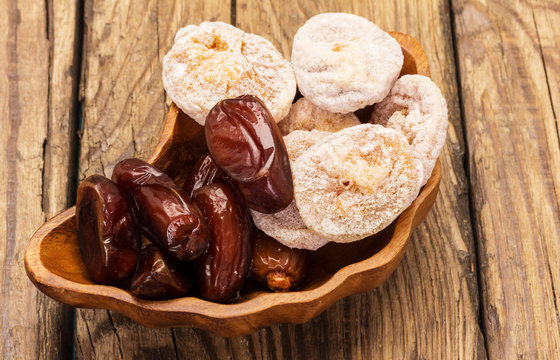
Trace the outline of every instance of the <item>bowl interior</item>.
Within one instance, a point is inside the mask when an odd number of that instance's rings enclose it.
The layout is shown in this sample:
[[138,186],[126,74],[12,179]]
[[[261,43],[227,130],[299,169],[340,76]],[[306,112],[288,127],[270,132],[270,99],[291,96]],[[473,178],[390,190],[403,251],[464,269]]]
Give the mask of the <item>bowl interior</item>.
[[[387,245],[392,238],[394,229],[394,223],[386,229],[378,234],[359,241],[348,244],[342,244],[330,243],[318,250],[309,253],[310,266],[306,277],[298,290],[311,290],[321,286],[343,267],[367,259]],[[70,217],[55,228],[42,241],[39,253],[40,260],[52,273],[70,281],[81,284],[96,284],[89,275],[81,256],[76,236],[74,217]],[[257,297],[260,293],[270,293],[249,279],[242,292],[241,297],[237,302],[242,302]]]
[[[249,279],[237,303],[230,305],[217,304],[196,298],[196,292],[187,297],[163,301],[150,301],[137,298],[129,292],[115,287],[95,284],[90,277],[82,260],[77,241],[74,216],[75,207],[68,209],[47,222],[33,235],[28,247],[25,260],[28,276],[40,290],[59,301],[75,306],[102,308],[118,311],[145,325],[155,327],[190,326],[206,329],[222,336],[237,336],[251,333],[258,328],[278,323],[302,323],[317,315],[337,300],[351,294],[372,289],[386,279],[402,259],[410,233],[425,217],[435,200],[441,176],[441,168],[438,161],[431,177],[414,202],[384,231],[360,241],[347,244],[330,243],[315,252],[309,252],[310,264],[306,278],[296,292],[284,294],[270,293]],[[203,128],[178,109],[175,104],[171,104],[160,140],[149,162],[169,174],[181,186],[197,160],[207,152]],[[413,74],[430,75],[426,57],[420,45],[411,36],[401,33],[390,33],[402,46],[404,57],[404,65],[400,75]],[[362,121],[367,121],[374,107],[367,107],[356,113]]]
[[[152,156],[148,161],[168,174],[181,186],[197,160],[207,152],[204,136],[204,128],[197,123],[172,104],[169,111],[161,138]],[[395,228],[395,222],[378,234],[356,242],[345,244],[330,243],[317,250],[309,252],[310,269],[298,290],[312,290],[324,284],[338,271],[348,265],[359,262],[371,257],[389,244],[393,237]],[[43,242],[40,253],[41,261],[48,266],[53,273],[68,280],[83,284],[94,284],[82,260],[77,242],[74,221],[71,217],[54,230]],[[415,39],[405,34],[391,33],[402,46],[404,57],[404,64],[401,75],[418,73],[429,76],[429,71],[424,54]],[[253,298],[266,291],[249,279],[241,294],[240,302]],[[367,114],[361,114],[360,118],[368,118]]]

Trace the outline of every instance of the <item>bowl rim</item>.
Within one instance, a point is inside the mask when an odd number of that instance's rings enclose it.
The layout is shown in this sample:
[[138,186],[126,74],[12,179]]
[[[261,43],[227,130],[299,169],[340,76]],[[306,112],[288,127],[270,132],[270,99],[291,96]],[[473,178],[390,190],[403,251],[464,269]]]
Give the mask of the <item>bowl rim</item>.
[[[284,322],[303,323],[325,310],[333,303],[342,298],[375,287],[363,283],[365,278],[358,278],[375,271],[388,271],[389,275],[402,259],[413,230],[424,218],[431,207],[438,191],[441,177],[441,164],[438,160],[428,181],[421,190],[415,200],[395,220],[392,238],[385,246],[368,258],[342,267],[332,274],[329,279],[311,289],[294,291],[286,293],[268,293],[264,292],[244,301],[231,304],[216,303],[192,296],[160,301],[147,300],[136,297],[128,291],[109,285],[90,284],[76,282],[50,271],[43,263],[41,257],[41,246],[43,241],[61,226],[69,226],[68,222],[74,222],[75,206],[65,210],[47,221],[35,232],[29,241],[25,256],[25,267],[29,278],[42,292],[55,299],[73,306],[108,309],[122,313],[147,326],[155,327],[190,326],[209,330],[223,336],[234,336],[248,333],[262,327]],[[173,102],[168,111],[160,139],[148,161],[151,165],[162,160],[162,156],[170,149],[176,136],[174,132],[180,110]],[[430,76],[427,60],[422,48],[412,36],[403,33],[389,32],[399,43],[404,50],[413,49],[419,50],[413,57],[419,74]],[[310,304],[303,317],[296,319],[269,315],[276,309],[285,306]],[[258,314],[265,317],[256,327],[252,324],[245,324],[245,330],[231,330],[231,325],[216,329],[215,324],[226,325],[225,320],[244,320],[249,323]],[[188,322],[179,316],[174,320],[154,322],[145,320],[142,315],[148,312],[166,313],[173,315],[191,315]],[[344,286],[356,280],[360,281],[351,286]]]
[[[190,296],[168,300],[156,301],[138,298],[127,291],[110,285],[90,284],[78,283],[51,272],[41,261],[41,242],[58,227],[74,220],[75,206],[64,211],[54,217],[38,229],[30,240],[25,257],[26,270],[31,280],[39,287],[55,287],[59,291],[73,292],[82,295],[100,296],[113,299],[117,302],[125,302],[146,310],[154,310],[166,312],[188,312],[211,318],[226,319],[248,315],[275,307],[285,305],[313,302],[328,295],[341,286],[352,276],[367,270],[373,270],[385,266],[394,259],[393,255],[406,246],[409,240],[416,214],[419,206],[439,184],[438,172],[434,171],[427,183],[413,202],[396,220],[393,238],[384,247],[373,255],[361,261],[346,265],[337,271],[326,281],[313,289],[296,291],[284,293],[263,293],[244,301],[231,304],[221,304]],[[77,304],[85,305],[78,300]],[[440,167],[438,161],[436,167]]]

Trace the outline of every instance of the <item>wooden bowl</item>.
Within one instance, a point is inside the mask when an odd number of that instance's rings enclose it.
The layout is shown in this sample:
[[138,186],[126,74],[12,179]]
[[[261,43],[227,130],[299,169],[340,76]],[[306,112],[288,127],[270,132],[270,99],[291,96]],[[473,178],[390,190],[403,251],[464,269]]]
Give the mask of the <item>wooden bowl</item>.
[[[258,287],[249,279],[242,292],[241,300],[233,304],[217,304],[195,297],[187,297],[163,301],[144,300],[133,296],[130,292],[116,287],[96,284],[91,280],[83,263],[77,242],[73,207],[54,217],[38,229],[29,242],[25,257],[26,270],[31,281],[45,294],[66,304],[78,307],[110,309],[119,312],[148,327],[173,327],[184,326],[200,328],[222,336],[237,336],[251,333],[260,328],[281,323],[303,323],[313,318],[343,297],[375,288],[391,274],[403,256],[411,233],[416,226],[423,221],[435,200],[440,182],[441,170],[438,162],[429,180],[413,203],[386,229],[377,235],[349,244],[331,243],[310,254],[311,265],[306,278],[299,291],[287,293],[271,293]],[[166,172],[181,184],[191,165],[206,151],[202,128],[172,104],[169,111],[160,141],[149,162]],[[391,33],[401,44],[405,58],[403,73],[418,73],[429,76],[429,70],[423,50],[413,38],[405,34]]]

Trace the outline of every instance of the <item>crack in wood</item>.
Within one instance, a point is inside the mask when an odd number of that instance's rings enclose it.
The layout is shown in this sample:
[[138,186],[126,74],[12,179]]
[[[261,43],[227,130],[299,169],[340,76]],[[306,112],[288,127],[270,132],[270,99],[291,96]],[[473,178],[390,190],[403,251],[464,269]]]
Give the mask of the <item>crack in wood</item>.
[[89,327],[88,322],[82,315],[82,318],[86,328],[86,333],[87,331],[89,341],[92,348],[92,351],[95,356],[96,352],[96,351],[92,337]]
[[173,345],[175,353],[176,360],[179,360],[179,356],[177,346],[175,333],[174,328],[172,328],[170,329],[173,342]]
[[111,315],[109,310],[106,310],[107,315],[111,326],[112,330],[116,336],[118,348],[119,350],[121,360],[122,359],[124,358],[122,349],[121,344],[121,340],[118,332],[115,326]]
[[451,30],[451,38],[453,49],[453,61],[455,65],[455,79],[457,83],[458,98],[460,113],[461,124],[463,128],[463,143],[465,149],[463,153],[463,169],[467,184],[468,210],[468,214],[470,221],[472,234],[474,239],[473,243],[475,253],[473,261],[476,270],[474,275],[475,279],[478,298],[476,302],[476,310],[479,329],[483,342],[483,349],[478,354],[482,353],[484,358],[488,358],[488,344],[486,324],[484,320],[484,295],[481,276],[481,255],[478,240],[481,237],[475,225],[476,221],[474,214],[476,210],[474,206],[473,189],[473,185],[471,181],[471,177],[469,153],[469,147],[467,135],[465,108],[463,100],[463,85],[461,80],[458,47],[457,41],[458,37],[455,21],[456,17],[453,0],[448,0],[448,4]]

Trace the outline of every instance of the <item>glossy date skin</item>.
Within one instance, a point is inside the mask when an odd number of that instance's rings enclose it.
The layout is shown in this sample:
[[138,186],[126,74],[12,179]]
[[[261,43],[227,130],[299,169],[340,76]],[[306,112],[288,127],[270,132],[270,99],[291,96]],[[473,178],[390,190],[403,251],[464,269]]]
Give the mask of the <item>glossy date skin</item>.
[[132,207],[125,193],[112,181],[102,176],[92,175],[84,180],[77,189],[76,217],[77,235],[81,254],[88,271],[95,282],[101,284],[111,284],[120,283],[133,274],[141,245],[141,240],[133,214]]
[[140,297],[156,300],[161,300],[174,298],[182,296],[188,292],[190,285],[188,278],[170,261],[166,259],[162,252],[155,245],[147,245],[140,253],[137,267],[132,279],[131,286],[132,293]]
[[251,244],[252,222],[247,208],[237,200],[230,186],[226,184],[216,183],[203,187],[195,192],[194,200],[204,214],[209,225],[212,237],[208,251],[195,261],[194,268],[199,290],[204,298],[211,301],[224,303],[231,302],[239,297],[239,293],[250,270],[251,262]]
[[222,100],[213,107],[206,118],[205,127],[205,136],[207,145],[211,155],[218,167],[222,169],[230,178],[241,194],[246,205],[251,208],[263,213],[274,213],[280,211],[290,204],[293,198],[292,175],[287,151],[281,134],[274,120],[265,105],[255,96],[245,95],[234,99]]
[[230,181],[222,170],[218,168],[214,161],[210,155],[202,156],[195,165],[190,175],[187,179],[183,187],[191,199],[193,196],[195,191],[204,186],[215,182],[226,183]]
[[158,169],[139,159],[126,159],[117,164],[113,172],[113,180],[127,192],[133,201],[136,218],[144,235],[153,243],[159,246],[166,254],[179,261],[189,261],[199,256],[207,249],[210,239],[210,234],[206,223],[198,208],[192,204],[186,192],[176,185],[174,181]]
[[253,262],[251,272],[251,276],[263,285],[275,292],[286,292],[292,290],[298,286],[305,274],[307,253],[305,250],[287,247],[277,241],[260,230],[255,229],[254,233],[253,248]]

